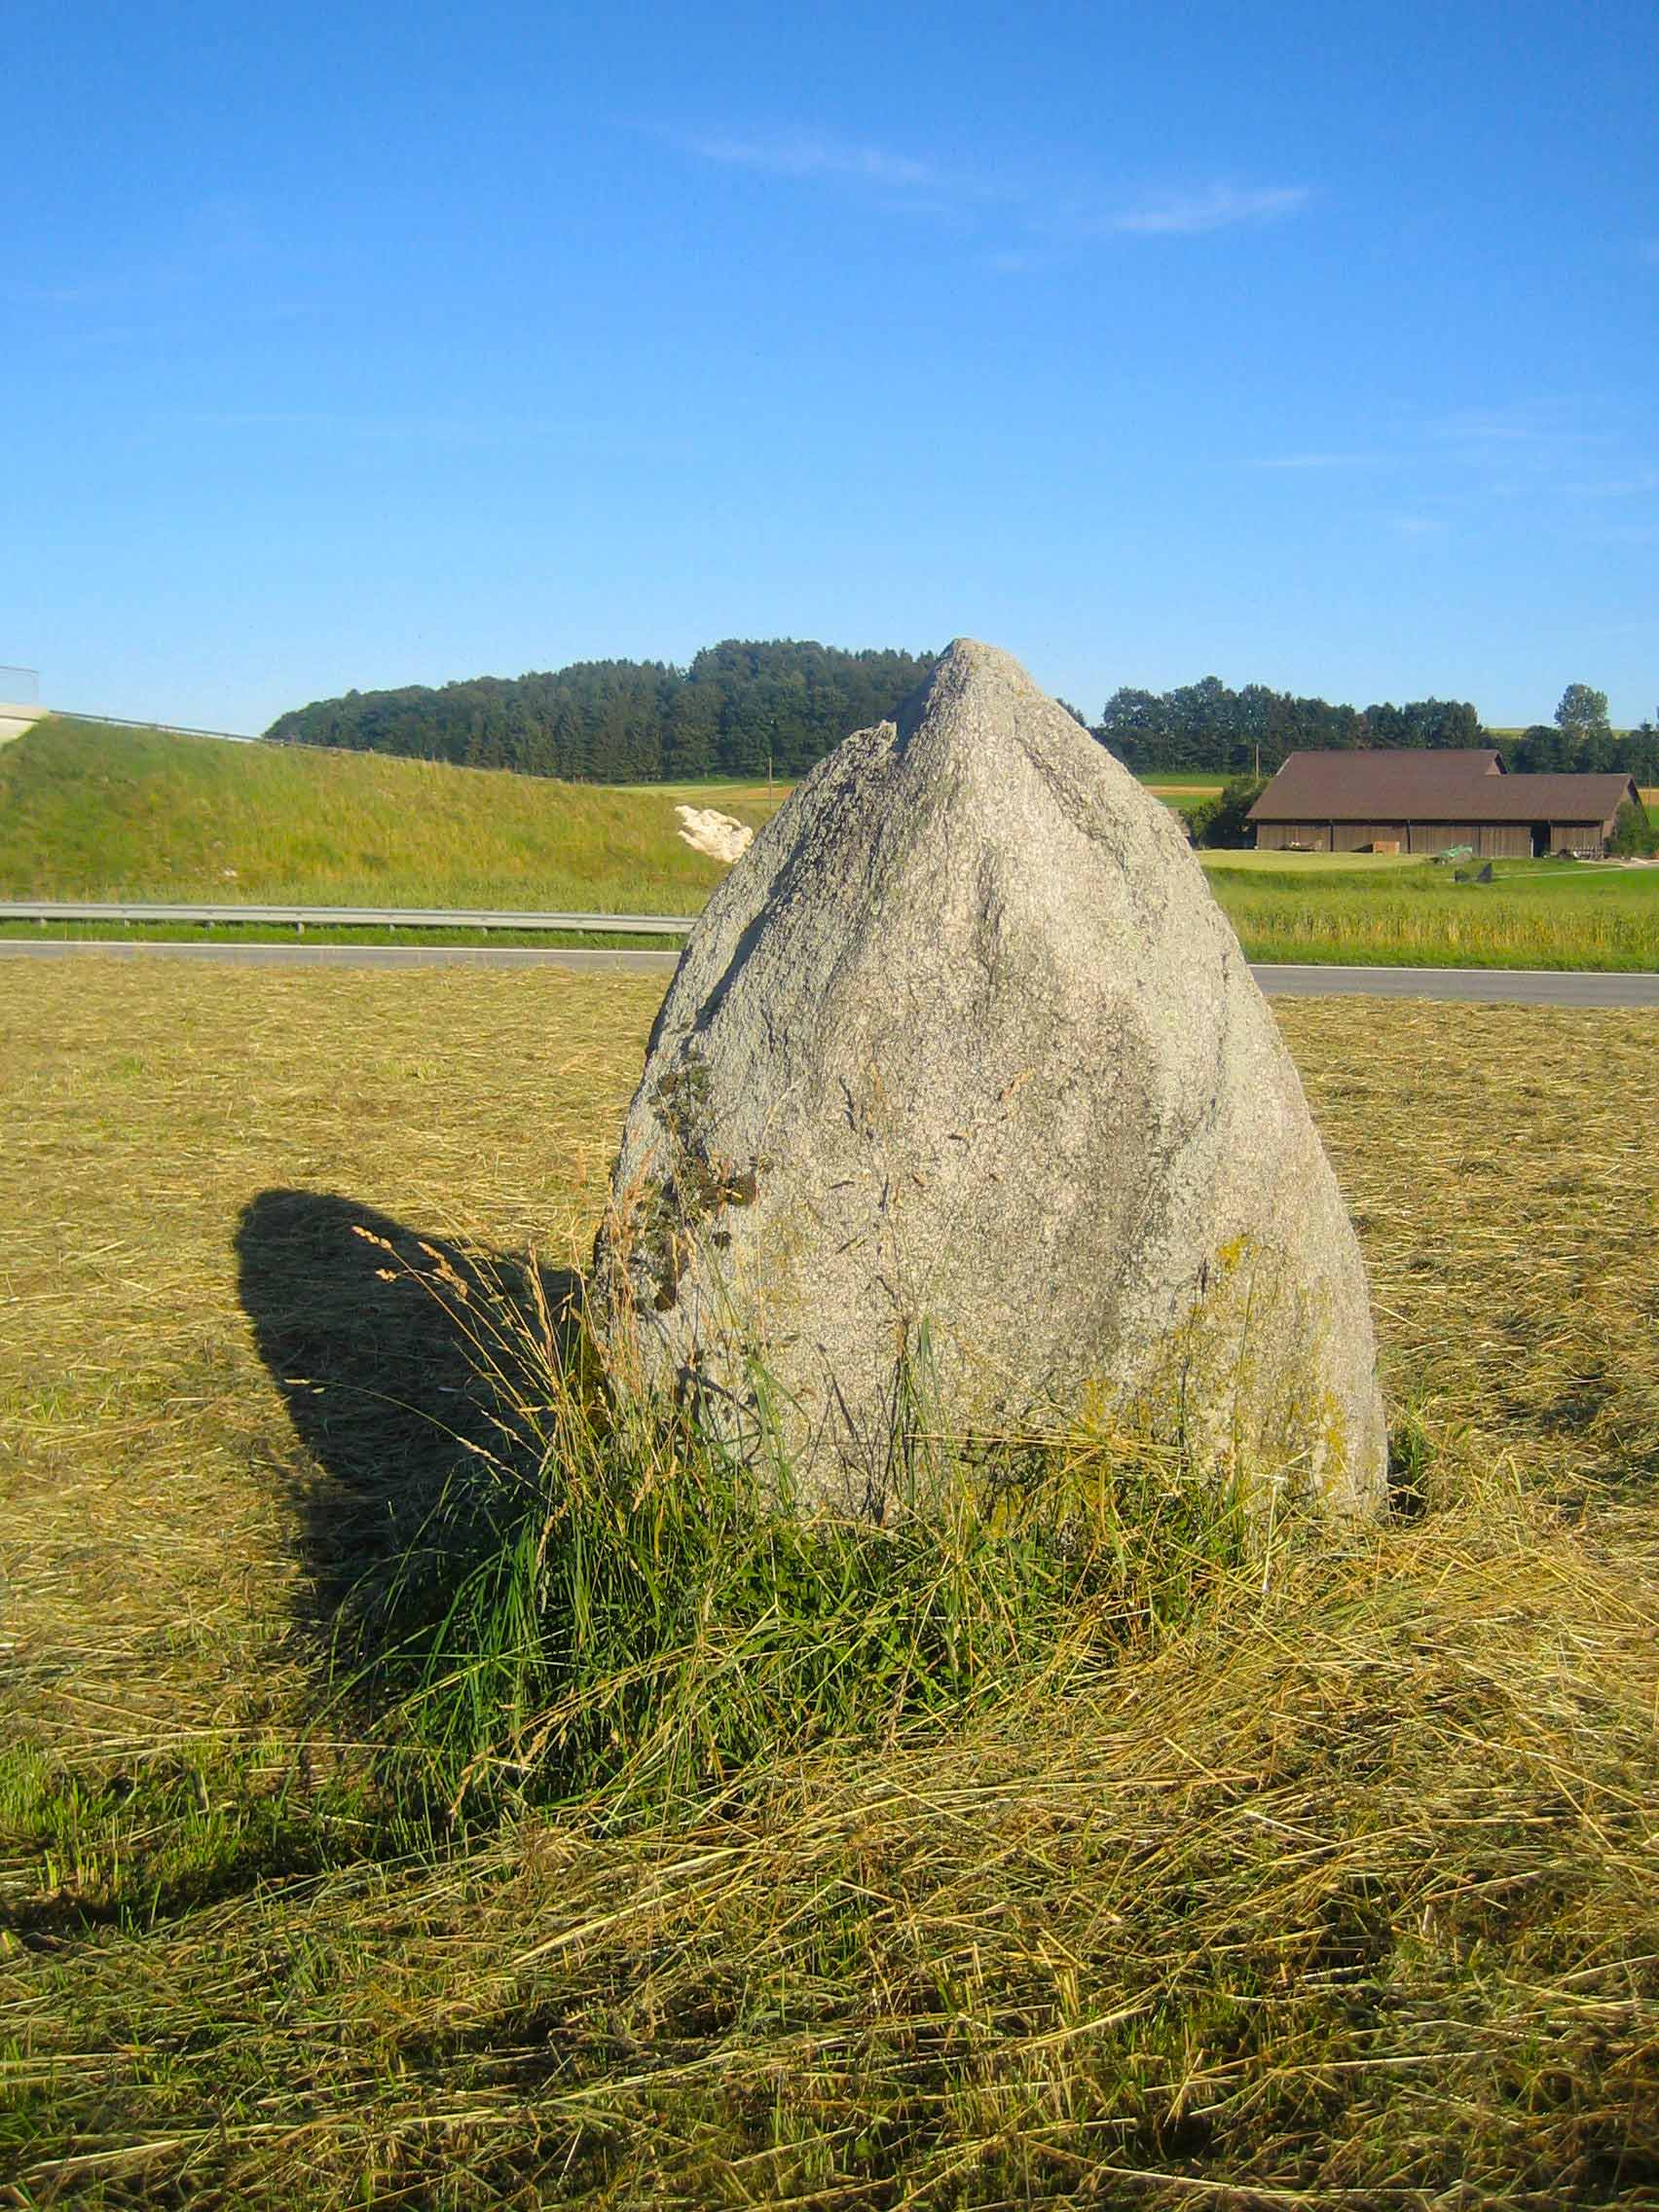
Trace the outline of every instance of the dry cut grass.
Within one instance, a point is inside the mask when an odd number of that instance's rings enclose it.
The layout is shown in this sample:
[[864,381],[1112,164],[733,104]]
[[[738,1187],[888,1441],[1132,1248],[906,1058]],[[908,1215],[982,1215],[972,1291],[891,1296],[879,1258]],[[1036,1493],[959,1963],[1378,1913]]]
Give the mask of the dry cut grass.
[[969,1721],[815,1752],[641,1826],[528,1807],[471,1831],[391,1798],[372,1768],[375,1712],[332,1695],[326,1653],[344,1570],[375,1542],[365,1451],[416,1471],[439,1419],[463,1437],[478,1408],[433,1312],[362,1263],[365,1224],[400,1247],[581,1259],[656,992],[652,983],[534,974],[274,975],[76,965],[9,977],[0,1024],[8,1125],[0,1397],[6,1724],[0,1793],[0,2186],[17,2204],[670,2204],[1542,2207],[1659,2203],[1659,1224],[1650,1132],[1659,1123],[1659,1027],[1651,1016],[1322,1001],[1280,1011],[1366,1243],[1403,1463],[1402,1515],[1373,1536],[1274,1550],[1222,1579],[1196,1621],[1064,1683],[1021,1688]]

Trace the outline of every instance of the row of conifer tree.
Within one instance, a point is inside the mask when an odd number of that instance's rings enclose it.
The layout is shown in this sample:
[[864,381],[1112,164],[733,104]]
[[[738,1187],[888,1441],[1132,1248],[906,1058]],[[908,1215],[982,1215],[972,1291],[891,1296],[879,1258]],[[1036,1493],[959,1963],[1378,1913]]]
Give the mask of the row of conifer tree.
[[[849,732],[890,717],[928,673],[933,655],[889,649],[851,651],[808,642],[731,640],[701,650],[688,666],[620,660],[584,662],[547,673],[347,694],[285,713],[266,734],[275,739],[601,782],[793,777],[807,770]],[[1161,693],[1124,687],[1108,700],[1097,725],[1069,710],[1136,773],[1270,773],[1297,749],[1497,745],[1514,770],[1622,769],[1643,784],[1659,783],[1659,730],[1612,732],[1602,716],[1566,716],[1520,733],[1485,733],[1473,704],[1436,699],[1355,708],[1251,684],[1236,690],[1212,678]],[[1567,696],[1602,697],[1572,685]]]

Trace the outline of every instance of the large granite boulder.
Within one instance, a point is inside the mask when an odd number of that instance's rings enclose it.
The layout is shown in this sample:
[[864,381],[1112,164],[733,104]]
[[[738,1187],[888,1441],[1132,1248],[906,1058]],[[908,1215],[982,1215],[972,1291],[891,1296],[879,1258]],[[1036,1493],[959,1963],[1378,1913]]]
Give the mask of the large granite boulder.
[[940,1457],[895,1449],[917,1420],[965,1439],[1082,1417],[1180,1443],[1194,1467],[1366,1514],[1385,1499],[1385,1440],[1364,1268],[1344,1203],[1278,1031],[1174,818],[1002,651],[959,640],[897,720],[852,736],[800,786],[717,891],[690,937],[649,1041],[596,1252],[593,1307],[602,1349],[624,1389],[695,1391],[706,1418],[753,1454],[782,1440],[800,1503],[875,1515],[929,1500],[895,1497],[895,1486]]

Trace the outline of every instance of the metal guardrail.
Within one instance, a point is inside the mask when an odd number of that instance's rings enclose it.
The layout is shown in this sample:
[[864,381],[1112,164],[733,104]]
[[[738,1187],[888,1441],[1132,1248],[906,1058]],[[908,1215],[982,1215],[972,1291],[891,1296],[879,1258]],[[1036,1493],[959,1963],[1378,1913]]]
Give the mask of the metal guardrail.
[[249,744],[264,743],[264,739],[247,734],[167,723],[104,714],[54,708],[51,719],[109,725],[119,727],[155,730],[164,734],[197,735]]
[[43,718],[170,734],[192,735],[282,751],[304,750],[337,755],[368,753],[377,757],[410,759],[431,765],[463,765],[423,755],[396,755],[370,748],[321,745],[296,739],[271,737],[267,734],[238,733],[76,710],[53,709]]
[[353,928],[554,932],[683,937],[692,927],[696,916],[351,907],[343,906],[0,901],[0,921],[106,922],[125,924],[251,924],[291,927],[302,935],[306,929]]

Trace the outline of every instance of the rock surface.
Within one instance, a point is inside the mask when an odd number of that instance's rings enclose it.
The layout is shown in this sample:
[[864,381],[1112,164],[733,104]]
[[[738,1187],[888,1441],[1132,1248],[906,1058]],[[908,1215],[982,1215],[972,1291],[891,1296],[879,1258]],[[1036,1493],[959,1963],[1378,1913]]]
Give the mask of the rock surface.
[[1251,1494],[1277,1484],[1348,1513],[1380,1511],[1385,1496],[1385,1439],[1366,1282],[1354,1235],[1286,1049],[1174,818],[1002,651],[959,640],[897,720],[850,737],[795,792],[717,891],[690,937],[651,1036],[596,1252],[594,1313],[612,1371],[633,1389],[695,1389],[709,1418],[750,1448],[770,1406],[804,1504],[875,1515],[926,1499],[896,1499],[894,1444],[920,1378],[930,1419],[957,1436],[1079,1416],[1184,1443],[1198,1466],[1234,1473]]

